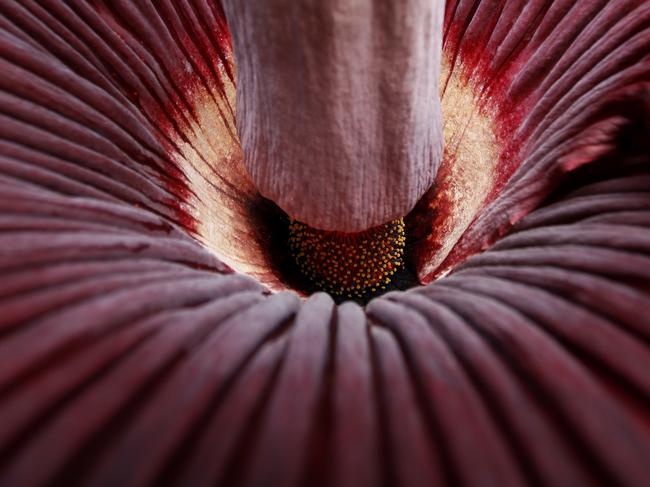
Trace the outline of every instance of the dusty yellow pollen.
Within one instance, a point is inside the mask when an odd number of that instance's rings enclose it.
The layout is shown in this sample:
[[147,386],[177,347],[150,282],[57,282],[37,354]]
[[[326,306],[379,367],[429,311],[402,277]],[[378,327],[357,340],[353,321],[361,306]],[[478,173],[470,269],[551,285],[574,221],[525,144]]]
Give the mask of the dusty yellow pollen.
[[314,229],[296,220],[291,221],[289,228],[289,243],[291,252],[298,267],[304,275],[323,290],[331,294],[345,298],[361,298],[390,284],[394,276],[402,266],[406,241],[404,223],[401,218],[359,233],[332,232]]

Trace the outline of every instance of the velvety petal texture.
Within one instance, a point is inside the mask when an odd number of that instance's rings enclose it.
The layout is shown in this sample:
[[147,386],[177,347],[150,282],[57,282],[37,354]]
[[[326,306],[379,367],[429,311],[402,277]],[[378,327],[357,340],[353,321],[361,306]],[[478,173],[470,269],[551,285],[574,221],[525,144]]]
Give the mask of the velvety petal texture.
[[[274,292],[284,285],[270,267],[266,208],[247,176],[235,135],[232,55],[221,6],[208,0],[23,1],[0,4],[0,485],[279,485],[283,486],[580,485],[647,486],[650,482],[650,128],[650,10],[644,1],[488,1],[448,2],[445,15],[446,96],[466,101],[464,88],[479,102],[465,120],[450,115],[448,150],[440,170],[463,180],[451,163],[468,157],[476,147],[492,147],[501,158],[479,194],[465,193],[478,207],[446,205],[460,186],[448,185],[422,204],[429,223],[452,207],[464,209],[443,264],[441,233],[430,233],[431,252],[420,251],[422,275],[431,279],[444,268],[453,272],[426,285],[374,299],[365,308],[350,302],[338,306],[323,292],[303,299],[291,292]],[[479,115],[493,128],[469,130]]]
[[[650,5],[644,0],[606,0],[505,2],[468,0],[448,2],[445,15],[444,59],[450,70],[441,82],[443,106],[454,111],[456,85],[471,87],[473,95],[469,100],[476,108],[464,124],[454,123],[454,117],[445,116],[447,147],[452,151],[440,171],[445,174],[455,163],[456,153],[461,155],[462,167],[469,166],[463,159],[476,160],[494,144],[496,165],[481,161],[490,173],[487,184],[473,184],[471,189],[462,188],[463,198],[482,201],[478,206],[469,208],[455,197],[462,177],[440,178],[430,197],[421,205],[430,213],[426,244],[418,252],[418,272],[424,283],[439,276],[473,253],[484,250],[542,201],[566,174],[615,150],[634,150],[643,155],[648,153],[645,138],[619,141],[620,129],[631,117],[644,125],[647,116],[650,81]],[[489,120],[489,136],[472,127],[481,118]],[[458,222],[451,231],[446,229],[444,223],[450,213]],[[645,125],[637,131],[644,133]]]

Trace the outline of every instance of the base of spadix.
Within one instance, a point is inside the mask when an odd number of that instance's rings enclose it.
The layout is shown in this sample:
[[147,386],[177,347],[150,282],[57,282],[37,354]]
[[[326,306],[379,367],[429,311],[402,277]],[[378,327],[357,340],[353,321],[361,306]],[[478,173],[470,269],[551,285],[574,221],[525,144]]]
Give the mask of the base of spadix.
[[300,222],[293,220],[289,226],[289,248],[299,270],[319,289],[339,297],[359,300],[383,293],[388,289],[395,275],[403,268],[406,244],[405,227],[402,218],[358,233],[331,232],[314,229]]

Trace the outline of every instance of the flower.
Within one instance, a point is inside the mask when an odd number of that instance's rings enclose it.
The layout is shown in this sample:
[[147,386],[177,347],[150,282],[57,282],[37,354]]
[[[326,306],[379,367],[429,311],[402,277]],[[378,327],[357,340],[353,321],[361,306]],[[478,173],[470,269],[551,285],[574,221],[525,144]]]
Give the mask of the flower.
[[0,42],[2,118],[0,125],[0,485],[86,484],[277,485],[427,485],[448,484],[646,485],[650,479],[650,434],[647,404],[650,397],[650,256],[648,122],[650,111],[650,8],[642,0],[448,2],[445,13],[442,81],[447,152],[433,187],[406,220],[414,240],[413,263],[424,286],[379,297],[363,307],[351,302],[338,305],[324,292],[300,299],[279,271],[283,257],[275,252],[276,209],[258,196],[244,169],[236,136],[233,105],[235,74],[229,39],[220,5],[209,1],[3,2]]

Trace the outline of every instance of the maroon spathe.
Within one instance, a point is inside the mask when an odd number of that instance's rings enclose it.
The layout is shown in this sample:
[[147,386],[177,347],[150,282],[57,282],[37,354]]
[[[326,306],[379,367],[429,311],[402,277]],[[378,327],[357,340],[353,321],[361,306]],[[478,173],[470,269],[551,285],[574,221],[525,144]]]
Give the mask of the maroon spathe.
[[[412,290],[382,296],[363,308],[351,302],[338,306],[324,293],[303,300],[290,292],[272,293],[253,279],[236,272],[197,240],[196,179],[178,165],[179,153],[200,153],[201,129],[195,98],[203,90],[223,111],[223,133],[236,133],[228,121],[227,80],[235,76],[221,7],[207,0],[22,1],[0,3],[0,458],[0,485],[321,485],[326,486],[537,485],[646,485],[650,484],[650,149],[650,6],[642,0],[469,1],[446,4],[444,51],[489,106],[498,109],[502,181],[450,257],[464,256],[448,276]],[[250,192],[222,182],[239,161],[232,155],[212,163],[211,182],[234,220],[249,218]],[[254,244],[244,231],[233,240],[241,247]]]

